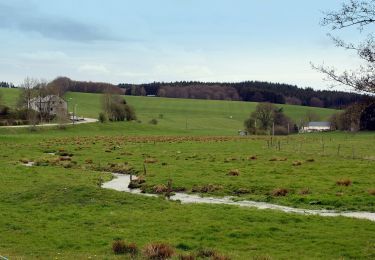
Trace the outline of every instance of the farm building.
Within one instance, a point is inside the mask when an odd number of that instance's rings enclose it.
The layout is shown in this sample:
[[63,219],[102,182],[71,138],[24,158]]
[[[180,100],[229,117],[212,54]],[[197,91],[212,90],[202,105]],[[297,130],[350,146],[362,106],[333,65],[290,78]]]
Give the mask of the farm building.
[[331,129],[331,123],[329,122],[310,122],[307,124],[308,125],[303,127],[301,132],[317,132],[330,131]]
[[60,111],[65,111],[67,114],[67,102],[58,96],[54,95],[49,95],[45,97],[37,97],[30,100],[29,107],[34,110],[38,112],[44,113],[50,115],[56,115]]

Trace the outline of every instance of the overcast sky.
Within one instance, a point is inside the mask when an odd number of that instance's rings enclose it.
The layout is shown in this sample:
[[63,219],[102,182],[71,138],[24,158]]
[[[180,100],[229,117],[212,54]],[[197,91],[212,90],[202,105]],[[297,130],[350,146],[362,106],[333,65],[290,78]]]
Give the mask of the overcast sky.
[[[322,11],[338,9],[342,1],[336,0],[282,0],[109,0],[10,0],[0,0],[0,81],[10,81],[18,84],[27,76],[51,80],[58,76],[66,76],[78,80],[104,81],[114,83],[142,83],[156,81],[192,80],[209,81],[234,81],[257,80],[296,84],[302,87],[326,88],[327,83],[322,80],[322,75],[311,69],[310,62],[332,64],[340,68],[353,66],[356,62],[355,55],[335,48],[326,35],[331,30],[318,24],[323,16]],[[359,32],[339,32],[347,40],[355,40]]]

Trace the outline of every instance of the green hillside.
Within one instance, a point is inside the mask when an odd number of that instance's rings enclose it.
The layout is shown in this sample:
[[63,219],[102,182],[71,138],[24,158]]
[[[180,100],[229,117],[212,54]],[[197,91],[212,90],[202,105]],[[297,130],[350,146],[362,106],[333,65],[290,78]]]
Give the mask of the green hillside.
[[[233,134],[243,127],[243,122],[255,108],[257,103],[233,101],[204,100],[184,99],[178,99],[151,97],[126,96],[127,102],[135,108],[138,119],[143,123],[147,123],[155,117],[158,121],[158,127],[179,130],[202,131],[208,134],[223,134]],[[73,105],[77,104],[76,108],[78,116],[90,117],[97,118],[101,108],[101,94],[81,93],[76,93],[70,92],[65,96],[68,102],[69,110],[73,111]],[[284,108],[285,113],[298,123],[305,115],[309,110],[320,116],[322,121],[327,119],[336,111],[331,109],[286,105],[277,105]],[[6,104],[14,107],[19,90],[13,89],[1,89]]]

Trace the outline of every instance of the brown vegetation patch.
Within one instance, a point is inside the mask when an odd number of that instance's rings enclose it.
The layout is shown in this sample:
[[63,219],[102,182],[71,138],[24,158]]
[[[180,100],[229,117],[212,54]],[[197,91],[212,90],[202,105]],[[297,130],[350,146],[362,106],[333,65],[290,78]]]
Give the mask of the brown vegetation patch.
[[174,253],[174,249],[169,245],[164,243],[152,243],[147,245],[146,245],[143,250],[143,254],[146,259],[155,260],[159,260],[168,259],[172,257]]
[[370,195],[375,196],[375,189],[370,189],[368,192]]
[[285,196],[287,195],[289,191],[287,190],[289,189],[282,188],[278,188],[276,189],[271,192],[272,196],[280,197]]
[[257,156],[255,155],[248,157],[248,160],[257,160]]
[[302,162],[300,161],[295,161],[291,164],[294,166],[301,166],[302,164]]
[[167,185],[166,187],[164,184],[158,184],[160,185],[155,185],[153,188],[154,193],[155,193],[159,194],[164,193],[168,191]]
[[272,158],[268,161],[287,161],[288,159],[284,157],[274,157],[276,158]]
[[352,185],[352,181],[349,179],[342,179],[337,181],[336,180],[336,184],[339,186],[345,186],[347,187]]
[[149,157],[151,158],[146,158],[144,161],[144,163],[153,164],[153,163],[157,163],[159,161],[157,159],[153,158]]
[[178,257],[179,260],[194,260],[197,258],[192,254],[188,254],[186,255],[180,254]]
[[192,192],[205,193],[212,192],[222,189],[222,186],[221,186],[210,184],[206,185],[200,186],[195,186],[192,188]]
[[237,169],[233,169],[229,171],[228,174],[230,176],[239,176],[240,175],[240,171]]
[[315,159],[311,158],[312,159],[307,159],[306,162],[315,162]]
[[300,190],[299,193],[301,195],[307,195],[311,193],[310,189],[308,188],[304,188]]

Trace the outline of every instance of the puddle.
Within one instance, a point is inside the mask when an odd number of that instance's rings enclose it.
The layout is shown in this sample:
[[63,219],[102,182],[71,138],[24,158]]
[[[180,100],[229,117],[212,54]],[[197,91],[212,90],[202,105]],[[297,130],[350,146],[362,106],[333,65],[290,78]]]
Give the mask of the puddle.
[[[315,210],[295,208],[273,204],[264,202],[250,201],[246,200],[242,201],[236,201],[232,200],[236,197],[225,197],[221,198],[209,197],[201,197],[198,195],[193,195],[185,193],[175,193],[175,195],[171,196],[169,200],[179,201],[182,203],[222,204],[225,205],[231,205],[245,207],[251,207],[259,209],[269,209],[276,210],[288,213],[291,213],[307,215],[315,215],[327,217],[336,217],[340,216],[361,219],[366,219],[375,222],[375,213],[367,212],[341,212],[330,210]],[[159,195],[142,193],[140,189],[129,189],[128,186],[130,182],[130,175],[120,174],[113,174],[115,178],[108,182],[103,183],[102,188],[111,189],[123,192],[126,192],[134,194],[138,194],[143,196],[156,197]]]

